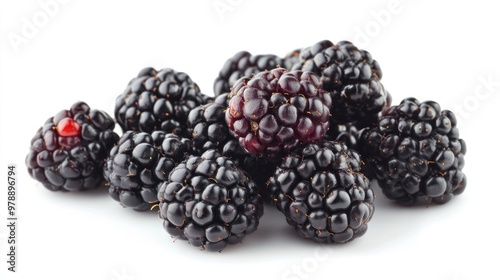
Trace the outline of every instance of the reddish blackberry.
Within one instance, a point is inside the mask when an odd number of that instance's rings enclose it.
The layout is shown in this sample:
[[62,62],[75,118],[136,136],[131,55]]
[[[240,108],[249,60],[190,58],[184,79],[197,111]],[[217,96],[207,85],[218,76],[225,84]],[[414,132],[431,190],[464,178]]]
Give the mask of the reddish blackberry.
[[304,71],[294,71],[288,72],[283,68],[277,68],[270,71],[261,72],[250,78],[243,78],[237,81],[232,89],[230,102],[225,114],[228,127],[237,138],[241,146],[250,154],[270,157],[279,156],[295,148],[302,142],[313,142],[322,139],[329,126],[330,109],[331,103],[330,94],[322,89],[318,76],[312,72]]
[[160,216],[164,221],[164,229],[173,237],[186,239],[194,246],[199,246],[211,251],[220,251],[225,248],[227,244],[233,244],[241,242],[245,236],[257,230],[260,218],[263,214],[263,203],[261,198],[258,194],[257,187],[244,171],[240,170],[234,162],[223,156],[216,150],[209,150],[200,156],[191,156],[179,165],[170,173],[168,182],[164,182],[159,189],[158,195]]
[[157,130],[150,134],[145,132],[127,131],[120,139],[117,146],[112,149],[108,159],[104,167],[104,174],[109,186],[109,192],[112,198],[119,202],[125,207],[130,207],[136,210],[141,211],[148,210],[153,204],[157,202],[157,194],[158,184],[168,179],[169,172],[188,155],[192,153],[191,140],[172,134],[167,134]]
[[118,123],[124,131],[132,130],[150,133],[156,130],[164,131],[168,133],[173,133],[182,136],[186,136],[186,130],[185,123],[188,115],[191,110],[210,99],[201,93],[197,84],[193,82],[187,74],[182,72],[177,72],[169,68],[162,69],[158,71],[153,68],[150,67],[142,69],[137,76],[131,80],[122,94],[118,96],[115,102],[115,117]]
[[324,40],[302,50],[300,54],[300,61],[291,68],[306,71],[313,71],[321,77],[324,89],[331,92],[332,104],[332,115],[331,122],[334,123],[344,124],[350,122],[356,122],[363,127],[368,126],[376,121],[379,114],[384,108],[390,106],[391,100],[391,96],[384,88],[380,82],[382,74],[379,64],[371,56],[367,51],[359,49],[350,42],[344,41],[334,44],[328,40]]
[[387,197],[406,205],[435,203],[442,204],[463,192],[466,186],[466,176],[462,171],[466,149],[465,141],[459,138],[455,115],[450,111],[441,109],[439,104],[433,101],[420,102],[414,98],[406,98],[397,106],[392,106],[384,111],[376,127],[372,129],[364,129],[360,139],[363,153],[376,175],[380,186]]
[[262,71],[273,69],[284,63],[283,59],[275,55],[270,54],[260,55],[253,55],[246,51],[240,51],[226,61],[214,82],[214,92],[216,96],[229,92],[236,81],[243,77],[249,77]]
[[75,102],[69,110],[63,110],[47,120],[43,126],[39,128],[32,140],[30,150],[26,158],[26,164],[30,175],[51,191],[74,191],[85,190],[98,187],[103,182],[102,167],[109,152],[119,139],[118,135],[113,132],[115,124],[113,120],[106,112],[90,108],[85,102]]
[[369,185],[368,179],[360,172],[361,164],[359,154],[353,150],[348,149],[344,144],[339,142],[326,141],[319,143],[309,143],[284,158],[268,185],[271,196],[275,202],[278,209],[285,214],[286,220],[297,232],[302,237],[323,243],[345,243],[363,235],[367,229],[367,224],[372,217],[374,210],[374,194]]
[[202,105],[192,110],[188,117],[188,130],[192,138],[195,154],[200,155],[206,151],[212,149],[218,150],[222,155],[234,161],[240,168],[248,173],[258,186],[262,190],[265,183],[272,174],[278,162],[250,155],[244,151],[234,136],[229,133],[229,129],[225,119],[225,112],[228,105],[228,96],[225,94],[217,97],[213,102],[206,105]]

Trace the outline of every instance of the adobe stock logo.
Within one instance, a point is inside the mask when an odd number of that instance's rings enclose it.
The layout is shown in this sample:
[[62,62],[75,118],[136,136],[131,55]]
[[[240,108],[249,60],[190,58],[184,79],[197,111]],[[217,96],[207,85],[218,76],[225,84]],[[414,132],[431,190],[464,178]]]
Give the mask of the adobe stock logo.
[[494,76],[490,74],[487,76],[478,76],[478,82],[472,93],[468,95],[463,99],[461,103],[455,104],[453,110],[457,119],[457,122],[460,123],[464,122],[471,117],[471,114],[478,110],[481,106],[481,104],[485,102],[493,96],[499,93],[500,85],[500,80],[494,80]]
[[240,6],[243,1],[244,0],[214,0],[212,3],[213,7],[219,18],[222,22],[225,18],[225,14],[229,12],[233,12],[238,6]]
[[317,271],[319,269],[320,265],[325,263],[330,258],[334,251],[322,245],[316,248],[311,256],[305,257],[299,264],[295,264],[282,273],[281,278],[283,280],[295,280],[314,279],[314,275]]
[[13,48],[15,53],[19,52],[21,46],[29,43],[29,41],[37,36],[42,28],[46,27],[50,20],[50,19],[55,17],[59,13],[61,6],[67,4],[70,0],[39,0],[38,3],[39,9],[33,13],[31,17],[22,17],[21,20],[22,24],[20,30],[16,32],[10,32],[7,34],[8,40]]
[[370,13],[371,19],[363,25],[365,26],[359,27],[359,26],[354,28],[355,33],[354,38],[358,45],[363,46],[368,46],[372,39],[378,36],[383,32],[383,28],[387,28],[391,24],[394,17],[399,14],[405,9],[405,5],[406,5],[413,0],[406,0],[402,1],[398,0],[389,0],[384,8],[377,10],[372,10]]
[[120,271],[113,269],[112,268],[111,273],[114,276],[109,280],[133,280],[136,278],[128,272],[126,267],[124,266],[122,266]]

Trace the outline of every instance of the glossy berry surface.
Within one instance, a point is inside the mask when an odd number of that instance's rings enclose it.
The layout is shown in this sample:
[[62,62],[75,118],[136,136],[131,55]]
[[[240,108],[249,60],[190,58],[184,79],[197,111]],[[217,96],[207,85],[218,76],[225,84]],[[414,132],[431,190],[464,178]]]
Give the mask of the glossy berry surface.
[[158,195],[160,218],[164,220],[164,229],[173,237],[187,240],[191,245],[204,248],[210,251],[221,251],[229,244],[241,243],[244,237],[257,229],[260,218],[263,214],[263,202],[254,183],[234,162],[223,156],[216,150],[208,150],[200,156],[191,156],[181,163],[170,173],[168,181],[163,183],[159,189]]
[[247,152],[254,155],[272,157],[280,156],[297,147],[300,143],[318,141],[324,136],[329,126],[330,109],[331,103],[330,94],[322,89],[321,83],[317,75],[311,72],[297,71],[289,72],[283,68],[277,68],[270,71],[261,72],[250,78],[243,78],[238,80],[231,91],[229,105],[225,113],[226,121],[229,128],[240,144]]
[[192,146],[190,140],[173,134],[169,134],[160,131],[156,131],[151,134],[144,132],[127,131],[120,139],[117,146],[112,149],[104,167],[104,175],[108,183],[110,196],[115,200],[119,202],[125,207],[129,207],[139,211],[149,210],[155,202],[157,204],[157,195],[158,185],[168,179],[168,175],[174,168],[179,163],[186,157],[192,153]]
[[75,102],[69,110],[63,110],[47,120],[43,126],[39,128],[32,140],[30,150],[26,158],[26,164],[28,168],[28,173],[35,179],[40,182],[48,189],[54,191],[77,191],[91,189],[101,186],[103,181],[102,170],[106,157],[120,137],[113,131],[115,124],[112,118],[103,111],[90,108],[85,102]]
[[[217,149],[223,152],[225,145],[231,145],[230,141],[237,141],[229,132],[229,128],[225,121],[225,113],[228,103],[227,95],[220,95],[214,100],[216,101],[195,108],[189,113],[187,123],[189,135],[192,139],[194,148],[198,155],[210,149]],[[240,147],[238,153],[242,155],[247,154]]]
[[282,67],[283,67],[286,69],[291,70],[294,66],[295,65],[301,62],[301,49],[296,49],[292,51],[288,53],[287,53],[283,59],[283,63]]
[[465,141],[459,137],[455,115],[450,110],[441,110],[439,103],[432,101],[419,102],[416,98],[406,98],[399,105],[388,108],[383,113],[375,128],[363,130],[361,137],[363,153],[367,159],[378,180],[380,186],[387,197],[406,205],[435,203],[443,204],[464,191],[467,184],[466,176],[462,171],[466,149]]
[[283,64],[285,60],[275,55],[271,54],[253,55],[246,51],[240,51],[227,60],[226,61],[223,66],[214,82],[214,94],[216,97],[222,94],[225,94],[230,91],[235,82],[241,78],[246,77],[250,77],[260,72],[273,69]]
[[284,213],[287,221],[301,237],[323,243],[345,243],[365,234],[370,220],[374,212],[374,194],[369,185],[368,179],[360,172],[362,165],[359,154],[353,150],[348,149],[343,143],[331,141],[326,141],[319,143],[309,143],[283,158],[273,177],[269,181],[268,187],[272,198],[279,210]]
[[220,95],[211,103],[197,107],[191,111],[188,117],[188,130],[192,140],[195,154],[200,155],[206,151],[212,149],[216,149],[224,156],[234,161],[243,171],[247,172],[258,186],[260,190],[264,190],[265,183],[273,173],[279,161],[251,155],[245,152],[243,148],[239,145],[238,141],[230,132],[227,124],[225,120],[225,114],[228,104],[228,94]]
[[76,137],[80,136],[81,130],[81,126],[73,119],[69,117],[66,117],[59,121],[56,126],[56,130],[59,136],[66,137]]
[[359,140],[361,135],[360,131],[355,124],[351,123],[346,124],[336,124],[330,125],[330,128],[325,135],[325,139],[331,141],[335,141],[343,143],[348,147],[346,148],[352,149],[360,153],[361,160],[362,162],[361,171],[367,178],[371,180],[375,178],[375,176],[372,171],[370,165],[366,164],[367,160],[363,155],[361,145]]
[[342,142],[350,149],[357,150],[358,146],[359,130],[355,125],[351,124],[332,124],[330,128],[325,135],[326,140]]
[[373,59],[370,53],[364,50],[360,50],[350,42],[346,41],[342,41],[335,44],[327,40],[323,40],[301,50],[299,56],[300,60],[292,66],[293,70],[299,69],[305,71],[312,71],[320,76],[325,90],[331,92],[332,103],[331,112],[332,115],[331,120],[331,124],[343,124],[356,122],[359,127],[365,127],[375,123],[379,114],[384,108],[391,106],[391,96],[384,88],[380,81],[382,77],[382,71],[377,61]]
[[186,122],[189,111],[206,102],[211,99],[202,94],[197,84],[193,82],[187,74],[169,68],[165,68],[158,71],[153,68],[149,67],[141,70],[136,77],[131,80],[122,94],[117,97],[115,103],[115,117],[117,122],[121,127],[124,132],[130,130],[151,133],[157,130],[176,134],[180,136],[186,136]]

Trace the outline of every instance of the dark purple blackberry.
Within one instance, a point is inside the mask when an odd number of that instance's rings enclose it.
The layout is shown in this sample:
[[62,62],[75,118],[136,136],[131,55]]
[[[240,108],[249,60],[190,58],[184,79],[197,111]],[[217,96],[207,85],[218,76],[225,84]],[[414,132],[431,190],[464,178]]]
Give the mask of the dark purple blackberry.
[[245,152],[236,139],[230,132],[225,120],[225,112],[228,105],[228,99],[227,95],[220,95],[211,103],[206,105],[202,105],[189,113],[188,120],[188,130],[192,136],[195,153],[199,155],[211,149],[216,149],[224,156],[232,160],[244,171],[248,173],[253,180],[259,187],[260,191],[264,190],[265,183],[273,173],[279,161],[251,155]]
[[373,202],[375,197],[368,180],[360,171],[361,165],[359,154],[353,150],[348,149],[343,143],[327,141],[319,143],[309,143],[284,158],[268,185],[269,191],[279,210],[284,213],[287,221],[297,232],[302,237],[323,243],[345,243],[363,235],[367,230],[367,225],[375,211]]
[[161,131],[155,131],[151,134],[145,132],[127,131],[120,139],[117,146],[112,149],[108,159],[104,167],[104,174],[109,186],[109,192],[112,198],[119,202],[125,207],[130,207],[136,210],[141,211],[148,210],[155,203],[157,203],[157,190],[160,183],[168,179],[168,174],[172,171],[174,167],[192,153],[192,147],[191,140],[172,134],[167,134]]
[[214,102],[214,100],[215,98],[211,96],[205,94],[201,94],[201,99],[202,103],[201,103],[202,105],[207,104]]
[[283,63],[282,67],[283,67],[288,70],[292,69],[294,66],[295,65],[301,62],[301,58],[300,53],[301,55],[301,49],[296,49],[296,50],[289,52],[283,59]]
[[95,188],[102,185],[103,179],[102,170],[106,157],[120,137],[113,131],[115,124],[113,120],[106,112],[90,108],[85,102],[75,102],[69,110],[63,110],[47,120],[43,126],[39,128],[32,140],[30,150],[26,158],[26,164],[30,175],[51,191],[77,191]]
[[197,84],[193,82],[187,74],[182,72],[177,72],[169,68],[162,69],[158,71],[153,68],[149,67],[141,70],[137,76],[131,80],[122,94],[118,96],[115,102],[115,117],[124,132],[130,130],[150,133],[157,130],[176,134],[182,137],[186,136],[186,129],[185,125],[189,112],[210,99],[202,94]]
[[359,49],[350,42],[344,41],[334,44],[328,40],[324,40],[302,50],[300,54],[300,61],[291,68],[296,69],[314,72],[320,76],[323,83],[323,87],[326,91],[330,91],[332,95],[331,123],[342,124],[352,122],[356,122],[359,127],[365,127],[370,125],[376,121],[379,114],[383,109],[390,106],[391,101],[391,97],[380,82],[382,74],[379,64],[371,56],[367,51]]
[[214,92],[216,97],[222,94],[229,92],[236,81],[241,78],[246,77],[250,77],[260,72],[278,67],[284,63],[283,59],[275,55],[270,54],[260,55],[253,55],[246,51],[240,51],[226,61],[214,82]]
[[382,71],[377,61],[373,59],[370,53],[364,50],[360,50],[350,42],[346,41],[341,41],[335,44],[328,40],[324,40],[318,42],[311,46],[302,49],[299,54],[300,60],[297,64],[293,65],[293,69],[301,68],[305,68],[309,71],[315,71],[320,75],[323,80],[325,90],[341,90],[346,84],[355,83],[362,81],[368,81],[371,77],[382,80]]
[[228,126],[243,148],[251,154],[260,156],[273,157],[280,156],[297,147],[299,143],[313,142],[322,139],[329,126],[330,109],[331,103],[330,94],[322,89],[318,76],[312,72],[302,71],[294,71],[288,72],[283,68],[277,68],[270,71],[261,72],[250,78],[243,78],[237,81],[232,90],[228,108],[225,113]]
[[392,106],[384,111],[376,127],[372,129],[365,129],[362,133],[360,140],[363,154],[367,159],[372,168],[385,195],[389,198],[406,205],[435,203],[442,204],[447,202],[455,196],[461,194],[465,189],[467,180],[465,175],[462,171],[466,146],[464,140],[460,139],[455,116],[451,111],[441,109],[439,104],[433,101],[420,102],[414,98],[406,98],[397,106]]
[[325,139],[333,141],[343,142],[350,149],[358,150],[358,146],[359,130],[355,125],[351,124],[331,124],[329,129],[325,135]]
[[367,178],[371,180],[375,178],[374,174],[369,165],[365,163],[368,161],[364,157],[360,146],[359,139],[361,134],[357,127],[351,123],[346,125],[339,124],[335,125],[331,125],[330,128],[325,135],[325,139],[331,141],[335,141],[344,143],[348,148],[360,152],[361,160],[361,171]]
[[263,203],[255,184],[234,162],[223,156],[216,150],[209,150],[200,156],[191,156],[179,165],[170,173],[168,182],[163,183],[159,189],[158,195],[160,216],[164,221],[164,229],[173,237],[188,240],[190,244],[212,251],[221,251],[229,244],[233,244],[241,242],[245,236],[257,230],[260,218],[263,214]]
[[188,127],[193,143],[195,154],[200,155],[206,151],[212,149],[218,150],[222,155],[232,160],[243,170],[248,173],[259,187],[263,191],[265,183],[273,173],[278,162],[250,155],[244,151],[234,136],[230,134],[228,126],[225,120],[225,114],[228,104],[228,97],[226,93],[225,95],[219,95],[213,102],[206,105],[202,105],[192,110],[188,117]]
[[[195,152],[199,155],[210,149],[217,149],[222,152],[225,145],[229,145],[231,141],[235,141],[235,139],[229,132],[228,126],[225,122],[225,113],[227,106],[227,95],[220,95],[211,103],[205,104],[193,109],[188,115],[187,124],[189,135],[192,139]],[[241,155],[246,154],[241,147],[238,151],[234,151]]]

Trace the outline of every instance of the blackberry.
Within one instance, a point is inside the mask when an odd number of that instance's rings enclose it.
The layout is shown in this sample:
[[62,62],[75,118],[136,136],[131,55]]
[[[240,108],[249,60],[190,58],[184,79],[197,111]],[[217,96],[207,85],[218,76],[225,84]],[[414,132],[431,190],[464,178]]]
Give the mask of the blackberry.
[[190,244],[204,248],[211,251],[220,251],[225,248],[227,244],[233,244],[241,242],[245,236],[257,230],[260,218],[263,214],[263,203],[261,198],[258,194],[256,185],[234,162],[223,156],[216,150],[209,150],[200,156],[191,156],[179,165],[170,173],[168,182],[162,183],[158,195],[160,216],[164,221],[164,229],[173,237],[188,240]]
[[243,78],[237,81],[232,90],[228,108],[225,114],[228,127],[236,137],[243,148],[252,155],[272,157],[280,156],[295,148],[302,142],[313,142],[322,139],[329,126],[330,109],[331,103],[330,94],[322,89],[320,81],[317,75],[311,72],[298,70],[288,72],[283,68],[276,68],[270,71],[261,72],[250,78]]
[[361,172],[361,163],[359,155],[353,150],[348,149],[343,143],[331,141],[325,141],[320,143],[309,143],[284,158],[274,175],[269,181],[268,187],[272,197],[278,209],[284,213],[287,221],[297,232],[302,237],[323,243],[345,243],[363,235],[367,230],[367,224],[371,219],[374,212],[374,194],[369,185],[369,181]]
[[360,50],[350,42],[346,41],[341,41],[335,44],[328,40],[322,40],[309,47],[303,48],[300,52],[299,56],[300,58],[299,62],[292,66],[292,68],[305,68],[309,71],[314,71],[321,75],[324,84],[324,88],[331,91],[340,89],[347,84],[354,83],[361,81],[366,81],[373,77],[379,80],[382,80],[382,71],[377,61],[373,59],[370,53],[364,50]]
[[371,169],[370,165],[366,164],[367,161],[364,156],[361,149],[361,145],[359,140],[361,132],[356,126],[355,124],[350,123],[345,125],[339,124],[335,125],[331,125],[330,128],[325,135],[325,139],[331,141],[335,141],[344,143],[348,148],[356,151],[360,153],[361,161],[361,172],[370,180],[374,179],[375,175]]
[[300,53],[301,55],[301,49],[295,49],[287,54],[283,59],[283,65],[282,65],[284,68],[289,70],[293,68],[293,66],[301,62],[301,58]]
[[119,136],[113,132],[115,124],[113,120],[106,112],[90,108],[85,102],[75,102],[69,110],[63,110],[47,120],[44,125],[40,127],[32,139],[30,150],[25,160],[29,174],[36,180],[40,182],[48,189],[52,191],[77,191],[95,188],[102,185],[103,180],[102,171],[103,165],[109,152],[118,140]]
[[419,102],[416,98],[406,98],[399,105],[390,107],[384,111],[376,127],[363,130],[360,140],[362,142],[363,152],[372,168],[385,195],[389,198],[406,205],[435,203],[442,204],[447,202],[464,191],[466,186],[466,176],[462,171],[466,149],[465,141],[460,139],[455,116],[451,111],[441,109],[439,103],[432,101]]
[[201,94],[201,99],[202,103],[201,103],[202,105],[207,104],[214,102],[214,97],[204,94]]
[[382,110],[390,105],[391,101],[391,96],[384,88],[380,81],[382,77],[382,72],[377,61],[373,59],[369,52],[359,49],[350,42],[346,41],[342,41],[335,44],[327,40],[323,40],[310,47],[302,49],[300,53],[300,61],[291,68],[294,70],[313,71],[321,77],[324,89],[331,92],[332,98],[331,123],[339,124],[343,124],[351,122],[357,122],[359,126],[364,127],[373,124]]
[[272,54],[254,55],[246,51],[240,51],[227,60],[223,66],[214,82],[214,90],[215,96],[227,93],[238,79],[245,77],[249,77],[262,71],[273,69],[284,64],[284,59]]
[[202,94],[197,84],[193,82],[187,74],[182,72],[178,72],[169,68],[162,69],[158,71],[153,68],[149,67],[141,70],[136,77],[131,80],[122,94],[117,97],[115,103],[115,117],[124,132],[130,130],[151,133],[158,130],[176,134],[182,137],[187,136],[185,124],[188,115],[191,110],[211,99]]
[[357,127],[353,124],[331,124],[329,129],[325,135],[325,139],[332,141],[342,142],[350,149],[358,150],[358,145],[359,131]]
[[[220,95],[211,103],[205,104],[193,109],[188,115],[187,124],[189,135],[193,141],[193,146],[196,154],[200,155],[204,152],[210,149],[217,149],[222,152],[226,145],[233,145],[229,142],[235,141],[235,138],[230,135],[228,127],[225,121],[225,113],[227,106],[227,95]],[[246,154],[241,147],[233,152],[242,156]]]
[[119,202],[125,207],[130,207],[136,210],[141,211],[148,210],[153,204],[157,202],[157,194],[158,184],[168,179],[168,175],[171,170],[187,156],[192,153],[191,140],[160,131],[155,131],[151,134],[144,132],[128,131],[123,134],[118,143],[110,152],[109,158],[104,167],[104,174],[109,186],[109,192],[112,198]]
[[230,134],[228,126],[225,120],[225,114],[228,104],[228,95],[224,94],[218,96],[213,102],[206,105],[202,105],[192,110],[189,115],[187,124],[189,133],[193,142],[195,154],[200,155],[206,151],[212,149],[218,150],[222,155],[234,161],[240,168],[248,173],[261,190],[263,191],[265,183],[272,174],[278,162],[250,155],[244,151],[234,136]]

